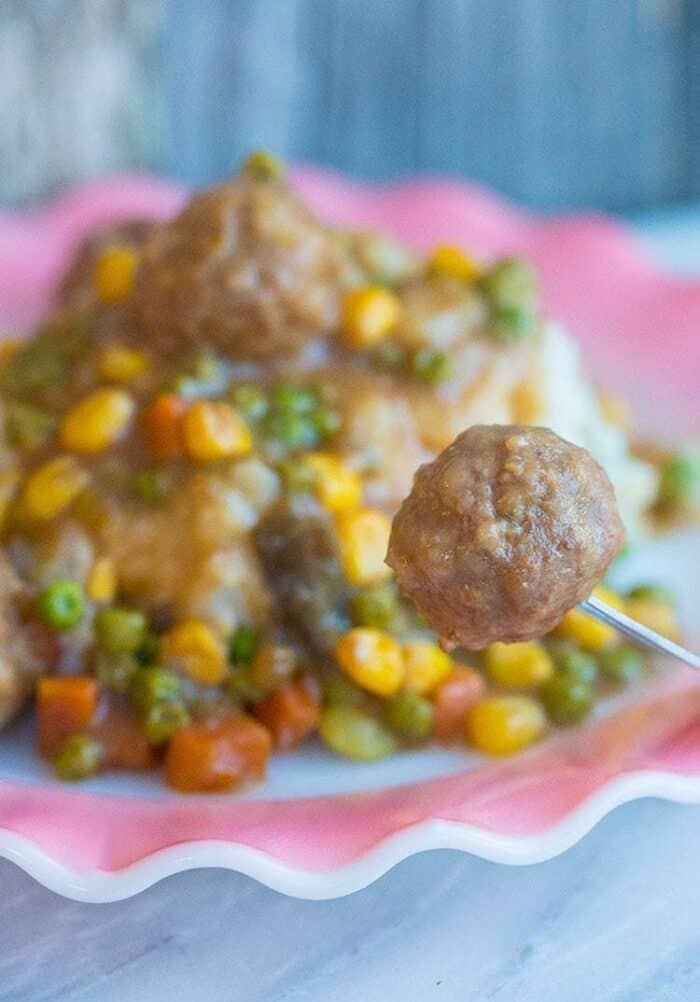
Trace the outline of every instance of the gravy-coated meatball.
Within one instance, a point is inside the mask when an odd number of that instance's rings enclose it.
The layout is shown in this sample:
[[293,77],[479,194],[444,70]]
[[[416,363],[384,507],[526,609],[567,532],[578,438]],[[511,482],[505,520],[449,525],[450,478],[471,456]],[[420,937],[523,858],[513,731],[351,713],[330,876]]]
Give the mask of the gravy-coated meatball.
[[88,237],[77,249],[69,267],[60,284],[57,295],[57,305],[81,309],[89,305],[95,300],[95,266],[100,253],[106,248],[114,245],[136,249],[140,248],[154,225],[150,220],[132,220],[99,229]]
[[338,308],[338,279],[345,266],[341,245],[294,194],[281,183],[243,178],[196,194],[176,220],[155,229],[145,248],[136,288],[136,307],[141,323],[152,344],[166,351],[206,343],[233,359],[254,360],[295,353],[310,340],[330,331],[336,323]]
[[462,434],[434,460],[418,469],[411,492],[394,519],[387,560],[397,574],[399,584],[438,633],[446,647],[482,648],[494,641],[516,642],[536,638],[551,630],[571,608],[589,595],[625,540],[612,485],[603,469],[586,451],[562,439],[548,429],[522,426],[474,426]]

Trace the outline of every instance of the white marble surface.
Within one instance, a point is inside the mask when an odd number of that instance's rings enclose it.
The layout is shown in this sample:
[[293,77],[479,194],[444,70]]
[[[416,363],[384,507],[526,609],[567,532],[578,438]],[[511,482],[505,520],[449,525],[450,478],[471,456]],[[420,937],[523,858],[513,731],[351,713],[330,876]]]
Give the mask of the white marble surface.
[[[700,998],[700,809],[648,801],[620,808],[566,855],[548,863],[519,869],[501,867],[452,852],[433,852],[409,859],[368,889],[334,902],[303,902],[284,898],[237,874],[203,871],[175,876],[130,901],[96,907],[63,900],[43,889],[9,863],[0,861],[0,1000],[116,1000],[123,1002],[160,1002],[165,999],[336,1002],[447,1002],[542,1002],[550,996],[561,1002],[692,1002]],[[652,246],[674,267],[687,272],[700,266],[700,212],[675,212],[640,222]]]
[[698,877],[700,809],[644,801],[615,812],[568,854],[543,865],[509,869],[452,852],[433,852],[409,859],[366,890],[333,902],[303,902],[285,898],[235,874],[206,871],[175,876],[131,901],[99,906],[80,905],[49,894],[9,864],[0,864],[0,998],[5,999],[158,1002],[165,999],[342,1002],[487,1002],[542,1002],[549,996],[563,1002],[692,1002],[700,998],[700,881]]

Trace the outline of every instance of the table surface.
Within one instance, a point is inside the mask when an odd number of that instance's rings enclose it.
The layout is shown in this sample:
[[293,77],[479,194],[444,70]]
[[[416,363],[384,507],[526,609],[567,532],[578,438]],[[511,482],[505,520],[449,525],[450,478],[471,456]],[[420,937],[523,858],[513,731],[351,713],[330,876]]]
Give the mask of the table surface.
[[[0,1000],[76,999],[159,1002],[168,998],[273,1002],[286,999],[319,1002],[404,1002],[408,999],[471,1002],[540,1002],[549,995],[564,1002],[690,1002],[700,997],[700,886],[698,860],[700,809],[646,800],[618,809],[572,850],[548,863],[522,868],[503,867],[450,851],[434,851],[411,858],[367,889],[333,902],[305,902],[283,897],[235,873],[202,870],[172,877],[131,900],[109,905],[86,905],[64,900],[43,889],[11,864],[0,860]],[[680,272],[700,271],[700,209],[658,211],[634,220],[658,257]]]

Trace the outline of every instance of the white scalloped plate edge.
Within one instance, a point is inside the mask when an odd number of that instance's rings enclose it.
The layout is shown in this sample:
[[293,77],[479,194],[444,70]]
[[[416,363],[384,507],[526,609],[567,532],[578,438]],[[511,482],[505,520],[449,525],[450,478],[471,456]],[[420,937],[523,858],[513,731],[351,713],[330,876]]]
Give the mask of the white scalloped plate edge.
[[431,849],[452,849],[470,853],[487,861],[510,865],[528,865],[550,860],[573,846],[613,809],[642,798],[657,798],[680,804],[700,804],[700,777],[689,777],[661,771],[642,771],[613,780],[590,797],[558,824],[538,835],[519,837],[501,835],[455,821],[429,820],[387,837],[351,863],[328,871],[310,871],[290,866],[265,853],[240,844],[210,840],[185,842],[156,852],[118,871],[80,871],[62,865],[26,838],[0,828],[0,858],[10,860],[52,892],[81,902],[102,903],[126,899],[179,872],[205,868],[223,868],[244,874],[274,890],[293,897],[316,900],[341,897],[368,886],[406,858]]

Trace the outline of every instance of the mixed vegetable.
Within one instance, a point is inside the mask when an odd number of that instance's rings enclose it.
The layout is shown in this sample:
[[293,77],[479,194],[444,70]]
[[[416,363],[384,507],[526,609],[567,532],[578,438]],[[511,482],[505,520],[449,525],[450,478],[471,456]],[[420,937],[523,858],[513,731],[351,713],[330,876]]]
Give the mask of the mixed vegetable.
[[[4,434],[0,497],[4,553],[22,582],[21,623],[50,650],[36,686],[37,745],[62,780],[82,780],[105,769],[152,769],[162,765],[167,783],[181,791],[225,791],[262,778],[271,751],[288,751],[313,734],[340,755],[368,762],[432,740],[464,744],[491,755],[510,754],[535,742],[549,727],[580,723],[608,690],[633,682],[647,671],[646,659],[606,627],[573,610],[543,642],[492,646],[477,655],[449,657],[396,588],[385,559],[392,505],[368,500],[384,469],[347,418],[355,391],[333,373],[350,371],[376,383],[378,401],[394,385],[407,395],[439,392],[453,377],[455,364],[448,344],[418,344],[396,334],[405,311],[403,285],[441,283],[478,303],[481,337],[503,351],[532,335],[538,324],[535,277],[527,264],[511,257],[486,269],[452,245],[437,247],[424,263],[388,261],[384,273],[355,254],[338,288],[339,318],[331,353],[312,363],[302,356],[263,365],[207,345],[165,353],[141,335],[131,308],[140,273],[141,246],[124,239],[98,248],[80,295],[62,306],[28,342],[5,348],[0,371]],[[651,626],[673,635],[678,629],[669,596],[650,586],[623,596],[604,596]],[[687,505],[698,486],[698,462],[684,454],[663,463],[659,505]],[[249,160],[241,184],[280,186],[281,167],[267,154]]]

